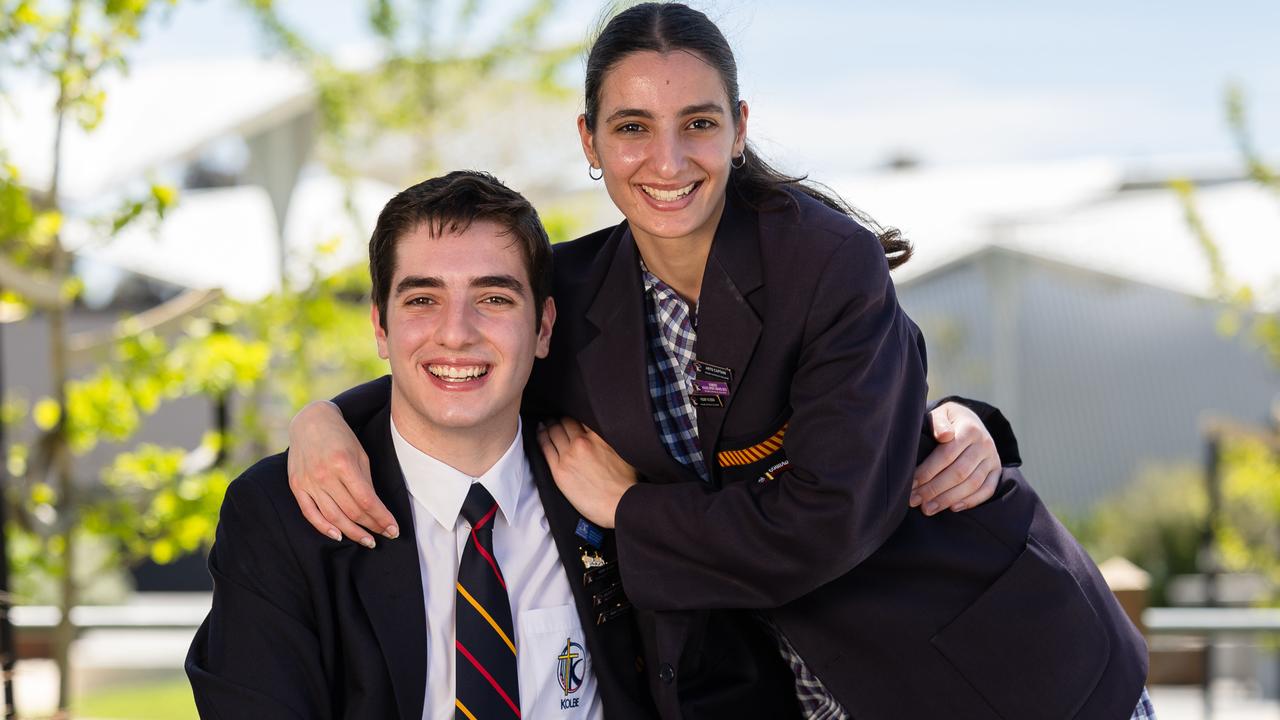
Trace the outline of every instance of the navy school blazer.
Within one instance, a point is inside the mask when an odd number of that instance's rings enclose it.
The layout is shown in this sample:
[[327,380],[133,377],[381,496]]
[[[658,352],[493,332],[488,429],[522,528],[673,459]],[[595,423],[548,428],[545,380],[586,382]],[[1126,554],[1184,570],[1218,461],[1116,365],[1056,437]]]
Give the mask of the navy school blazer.
[[[777,626],[831,693],[857,718],[1129,718],[1147,675],[1146,647],[1085,552],[1052,516],[1016,468],[1005,467],[995,498],[977,509],[928,517],[907,508],[911,473],[933,442],[921,424],[926,392],[924,343],[916,326],[899,308],[879,241],[851,219],[800,193],[764,209],[749,207],[730,193],[708,260],[698,303],[698,360],[733,372],[725,407],[698,407],[699,437],[713,482],[703,483],[664,450],[655,428],[647,383],[644,307],[638,252],[625,223],[555,247],[557,322],[548,359],[537,363],[525,396],[525,411],[571,415],[599,432],[646,480],[628,491],[619,504],[615,534],[623,579],[644,643],[647,681],[663,718],[795,717],[792,677],[758,618]],[[336,399],[353,426],[388,397],[384,383],[370,383]],[[1011,431],[990,426],[1006,459],[1015,453]]]
[[[300,514],[288,486],[284,453],[261,460],[229,485],[208,566],[215,584],[212,610],[196,634],[185,663],[201,718],[241,719],[246,718],[366,718],[416,720],[422,717],[427,673],[427,645],[421,577],[409,496],[391,440],[388,408],[381,409],[358,434],[370,461],[374,487],[401,527],[401,537],[368,550],[348,541],[338,543],[316,532]],[[573,535],[578,516],[556,488],[533,434],[536,421],[525,421],[524,444],[549,525],[572,588],[607,718],[638,720],[656,715],[641,673],[641,651],[633,622],[597,623],[598,610],[583,582],[582,540]],[[603,560],[613,561],[615,551],[611,536],[602,545]]]

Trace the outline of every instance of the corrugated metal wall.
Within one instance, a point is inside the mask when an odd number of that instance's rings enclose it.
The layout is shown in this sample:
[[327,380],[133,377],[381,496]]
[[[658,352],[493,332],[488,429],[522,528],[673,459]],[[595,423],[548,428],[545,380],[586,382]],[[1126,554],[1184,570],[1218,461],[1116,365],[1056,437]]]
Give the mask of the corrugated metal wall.
[[1198,424],[1206,413],[1224,414],[1248,422],[1264,422],[1273,398],[1280,392],[1280,372],[1241,337],[1223,337],[1215,330],[1222,308],[1198,298],[997,248],[990,248],[899,286],[900,302],[922,327],[930,343],[930,395],[961,394],[989,400],[1002,407],[1017,431],[1028,477],[1057,512],[1080,512],[1131,480],[1147,465],[1198,464],[1203,454]]

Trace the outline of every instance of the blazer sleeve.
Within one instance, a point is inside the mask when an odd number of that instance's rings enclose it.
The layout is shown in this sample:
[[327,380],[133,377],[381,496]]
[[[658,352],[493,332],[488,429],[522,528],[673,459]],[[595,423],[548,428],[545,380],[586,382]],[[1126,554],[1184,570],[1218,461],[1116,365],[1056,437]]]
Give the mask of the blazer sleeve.
[[322,666],[322,653],[306,584],[272,504],[255,479],[244,476],[231,484],[224,502],[208,566],[214,582],[212,610],[192,641],[185,666],[201,718],[233,719],[259,717],[310,719],[331,717],[329,689]]
[[881,247],[869,232],[846,237],[824,261],[803,332],[796,371],[790,382],[791,419],[784,444],[791,470],[769,483],[735,483],[713,492],[699,483],[639,483],[626,491],[616,511],[616,531],[623,582],[633,603],[642,609],[765,608],[783,605],[844,574],[879,548],[905,516],[926,399],[924,346],[916,327],[899,307]]
[[363,383],[347,390],[332,399],[333,403],[338,407],[348,425],[357,433],[384,407],[390,402],[391,382],[390,375],[385,375],[377,379]]
[[954,402],[964,406],[975,413],[991,435],[1003,467],[1019,467],[1022,463],[1017,438],[1010,423],[999,409],[987,403],[959,396],[947,396],[930,403],[927,407],[917,459],[918,465],[939,445],[933,437],[932,421],[928,413],[947,402]]

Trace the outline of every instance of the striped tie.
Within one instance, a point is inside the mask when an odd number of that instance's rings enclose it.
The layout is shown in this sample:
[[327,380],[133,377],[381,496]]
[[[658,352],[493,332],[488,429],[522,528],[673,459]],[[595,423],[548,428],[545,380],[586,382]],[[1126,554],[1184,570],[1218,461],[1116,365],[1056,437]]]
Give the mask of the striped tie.
[[456,644],[456,720],[507,720],[520,717],[516,656],[512,617],[505,582],[493,553],[493,526],[498,504],[480,483],[472,483],[462,509],[462,515],[471,525],[472,529],[460,560],[455,600]]

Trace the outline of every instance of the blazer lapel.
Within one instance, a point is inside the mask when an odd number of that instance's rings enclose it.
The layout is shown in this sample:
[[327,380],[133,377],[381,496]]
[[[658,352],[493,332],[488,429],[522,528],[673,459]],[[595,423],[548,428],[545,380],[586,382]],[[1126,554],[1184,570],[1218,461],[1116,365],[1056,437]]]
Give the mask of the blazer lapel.
[[[598,620],[599,611],[606,607],[596,607],[592,594],[584,582],[585,565],[581,559],[589,543],[576,535],[576,529],[581,516],[557,488],[535,437],[535,422],[525,417],[524,428],[524,446],[552,536],[568,579],[589,649],[596,659],[592,663],[601,686],[604,701],[611,706],[621,706],[623,699],[610,693],[616,687],[634,700],[644,694],[638,672],[631,672],[641,660],[641,652],[631,611],[622,617],[604,622]],[[616,545],[612,531],[605,531],[600,553],[605,562],[617,562]]]
[[723,423],[758,342],[762,327],[759,316],[748,300],[751,294],[763,286],[758,225],[754,220],[755,211],[740,205],[730,194],[707,263],[699,299],[696,350],[698,360],[731,369],[734,373],[724,407],[697,407],[699,438],[708,469],[715,475],[715,452]]
[[416,720],[421,717],[425,694],[427,636],[422,583],[409,496],[390,436],[389,406],[373,418],[361,433],[360,439],[369,457],[374,489],[396,519],[401,535],[397,540],[380,542],[374,550],[359,550],[352,567],[352,578],[384,655],[400,716],[405,720]]
[[595,286],[599,288],[586,313],[587,320],[599,333],[578,352],[577,361],[599,427],[597,431],[608,440],[616,452],[653,481],[696,480],[695,474],[674,460],[662,445],[656,430],[648,386],[647,365],[648,352],[643,289],[640,276],[638,251],[624,223],[616,230],[602,253],[602,265],[596,270],[604,276]]

